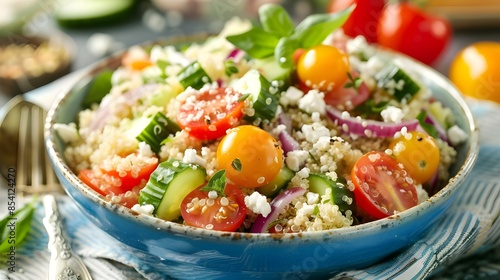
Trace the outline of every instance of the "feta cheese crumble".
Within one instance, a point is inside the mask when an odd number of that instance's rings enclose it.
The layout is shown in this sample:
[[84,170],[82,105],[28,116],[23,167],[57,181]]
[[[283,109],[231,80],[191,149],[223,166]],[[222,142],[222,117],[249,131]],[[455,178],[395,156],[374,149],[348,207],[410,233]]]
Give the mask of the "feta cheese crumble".
[[152,215],[154,211],[154,206],[150,204],[141,205],[137,204],[134,204],[131,209],[141,214],[148,215]]
[[389,106],[386,108],[380,113],[385,123],[401,123],[404,116],[404,114],[402,110],[401,109],[394,106]]
[[261,214],[263,217],[267,217],[270,214],[271,210],[271,206],[267,201],[267,197],[257,192],[253,192],[250,196],[246,196],[244,200],[245,201],[245,205],[252,211],[257,214]]

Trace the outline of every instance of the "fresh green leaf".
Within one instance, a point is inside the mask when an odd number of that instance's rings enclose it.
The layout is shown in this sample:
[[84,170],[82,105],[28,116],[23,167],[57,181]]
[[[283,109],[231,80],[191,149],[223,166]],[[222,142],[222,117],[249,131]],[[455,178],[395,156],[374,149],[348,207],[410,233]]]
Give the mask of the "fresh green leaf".
[[235,158],[231,164],[231,165],[236,171],[240,171],[242,170],[242,166],[241,162],[239,158]]
[[296,27],[295,32],[290,36],[299,42],[299,47],[306,49],[308,49],[321,44],[328,35],[343,25],[353,11],[354,6],[350,6],[350,7],[337,13],[327,14],[319,14],[311,15],[306,18]]
[[364,118],[376,116],[380,116],[380,113],[388,106],[389,102],[387,101],[381,101],[377,103],[372,99],[368,99],[366,102],[356,108],[356,112],[358,112],[360,116]]
[[233,60],[229,59],[224,61],[225,73],[229,78],[232,74],[235,74],[239,72],[239,71],[235,64]]
[[224,190],[226,185],[226,181],[225,170],[220,170],[214,174],[210,179],[208,183],[203,187],[200,190],[208,192],[212,191],[216,191],[219,197],[220,196],[225,196],[225,194]]
[[293,67],[293,57],[292,59],[293,54],[298,47],[298,42],[295,40],[289,37],[282,37],[279,41],[275,49],[275,53],[274,53],[276,61],[280,64],[280,66],[284,68],[288,68]]
[[101,102],[102,98],[110,92],[112,85],[112,81],[113,70],[104,70],[95,76],[87,88],[86,95],[82,103],[83,108],[90,108],[91,104],[97,103],[97,104]]
[[273,34],[279,37],[289,36],[293,33],[294,29],[294,24],[291,18],[287,12],[284,8],[278,5],[269,4],[265,4],[259,8],[259,13],[260,21],[264,30],[269,33]]
[[26,204],[18,210],[13,213],[8,215],[0,221],[0,252],[5,252],[9,251],[11,246],[17,246],[22,242],[28,234],[31,229],[31,222],[34,214],[35,206],[37,199],[36,196],[31,202]]
[[427,115],[426,111],[421,111],[416,117],[419,122],[419,124],[424,130],[426,132],[431,136],[434,138],[438,138],[439,136],[438,132],[437,131],[433,125],[426,122],[426,115]]
[[360,77],[354,78],[351,73],[347,72],[347,74],[349,82],[344,85],[344,88],[354,88],[357,92],[362,83],[362,81]]
[[249,55],[254,58],[263,58],[271,56],[274,54],[274,50],[279,40],[277,36],[267,32],[261,27],[252,27],[250,30],[241,34],[226,37],[227,40],[240,49],[244,51]]

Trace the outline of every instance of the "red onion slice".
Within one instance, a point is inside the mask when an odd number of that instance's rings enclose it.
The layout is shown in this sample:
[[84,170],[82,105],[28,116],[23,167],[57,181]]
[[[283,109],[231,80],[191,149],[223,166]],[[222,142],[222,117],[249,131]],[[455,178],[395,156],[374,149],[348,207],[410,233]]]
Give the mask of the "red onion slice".
[[274,222],[282,212],[286,206],[292,202],[296,197],[303,195],[306,191],[306,189],[299,187],[294,187],[289,189],[288,189],[276,196],[271,203],[271,213],[266,217],[259,215],[254,222],[250,232],[253,233],[263,233],[268,231],[268,227],[270,223]]
[[289,152],[295,150],[299,150],[300,146],[298,142],[291,136],[292,130],[292,120],[290,116],[285,113],[280,113],[278,117],[279,124],[283,125],[287,128],[279,134],[279,138],[285,155]]
[[336,109],[330,106],[327,106],[326,110],[328,117],[339,125],[344,133],[370,137],[378,137],[387,138],[392,137],[404,127],[406,127],[408,131],[413,131],[417,129],[418,125],[418,120],[410,120],[395,124],[396,123],[388,123],[372,120],[366,120],[359,117],[343,116],[343,113]]
[[436,131],[438,134],[439,138],[446,142],[450,143],[448,140],[447,134],[446,131],[434,117],[428,112],[426,114],[425,122],[432,125],[436,130]]
[[244,51],[243,51],[239,49],[233,49],[228,55],[226,58],[226,60],[231,59],[235,62],[239,62],[245,55]]

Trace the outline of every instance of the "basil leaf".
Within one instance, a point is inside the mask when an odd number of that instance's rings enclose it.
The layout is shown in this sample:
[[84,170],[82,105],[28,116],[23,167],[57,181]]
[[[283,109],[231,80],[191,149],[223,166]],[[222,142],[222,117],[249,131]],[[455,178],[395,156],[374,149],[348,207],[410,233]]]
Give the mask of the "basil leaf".
[[419,122],[419,124],[424,130],[426,132],[431,136],[434,138],[438,138],[439,136],[438,132],[437,131],[433,125],[426,122],[426,113],[425,111],[421,111],[417,116],[416,118]]
[[293,57],[292,59],[293,54],[298,47],[298,42],[295,40],[289,37],[282,37],[279,41],[275,49],[275,60],[279,63],[281,67],[286,68],[294,67],[293,66]]
[[274,35],[267,32],[263,29],[259,27],[252,27],[250,30],[241,34],[225,37],[228,41],[240,49],[244,51],[250,56],[254,58],[263,58],[271,56],[274,54],[274,50],[278,42],[279,38]]
[[5,218],[0,221],[0,252],[8,252],[12,246],[17,247],[24,239],[28,234],[31,228],[31,223],[34,213],[35,208],[36,196],[32,202],[25,204],[23,207],[11,214],[6,216]]
[[225,194],[224,190],[226,185],[226,181],[225,170],[220,170],[214,174],[210,179],[208,183],[204,187],[200,188],[200,190],[208,192],[212,191],[216,191],[219,197],[220,196],[225,196]]
[[260,21],[264,30],[269,33],[273,34],[279,37],[289,36],[293,33],[294,29],[294,24],[292,20],[286,10],[282,7],[278,5],[269,4],[265,4],[259,8],[259,13]]
[[104,96],[110,92],[112,85],[112,80],[113,70],[106,69],[100,73],[95,76],[86,90],[86,95],[82,103],[83,109],[90,108],[92,104],[96,103],[100,103]]
[[350,7],[340,12],[331,14],[319,14],[311,15],[306,18],[297,26],[293,35],[291,36],[294,38],[300,43],[299,47],[306,49],[308,49],[320,44],[324,41],[324,39],[336,29],[342,26],[348,18],[352,12],[355,6],[350,6]]

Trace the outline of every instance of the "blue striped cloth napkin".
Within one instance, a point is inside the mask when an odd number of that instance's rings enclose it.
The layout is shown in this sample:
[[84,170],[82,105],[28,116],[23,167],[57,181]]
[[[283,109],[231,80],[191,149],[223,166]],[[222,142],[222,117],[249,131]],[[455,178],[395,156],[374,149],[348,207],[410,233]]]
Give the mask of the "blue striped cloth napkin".
[[[392,259],[362,270],[346,271],[332,279],[344,279],[348,278],[361,279],[421,279],[429,277],[439,278],[441,271],[453,267],[453,263],[473,254],[477,254],[492,248],[500,249],[500,140],[500,131],[497,127],[500,122],[500,108],[495,104],[468,100],[480,128],[481,147],[477,163],[464,183],[456,200],[442,220],[418,242]],[[169,277],[157,273],[153,268],[146,265],[137,257],[122,249],[114,239],[101,231],[83,216],[67,196],[60,196],[58,200],[60,212],[65,220],[65,225],[71,239],[73,249],[82,257],[96,280],[105,279],[165,279]],[[26,280],[27,279],[43,279],[48,266],[49,256],[46,246],[48,239],[41,221],[44,213],[43,208],[40,204],[36,210],[32,225],[33,229],[25,242],[16,252],[16,273],[0,270],[0,279]],[[496,263],[487,264],[487,275],[500,278],[500,267],[497,256]],[[478,275],[469,275],[476,280]],[[456,278],[452,274],[449,278]]]

